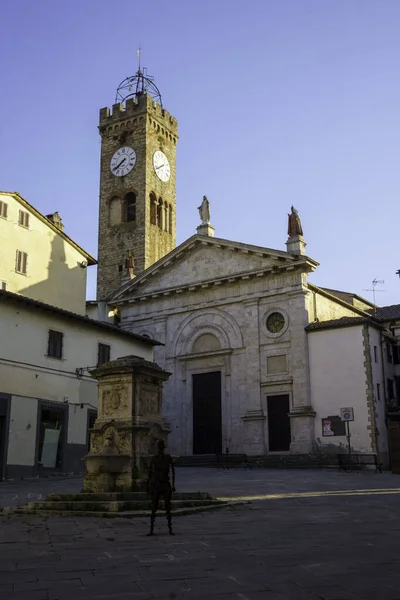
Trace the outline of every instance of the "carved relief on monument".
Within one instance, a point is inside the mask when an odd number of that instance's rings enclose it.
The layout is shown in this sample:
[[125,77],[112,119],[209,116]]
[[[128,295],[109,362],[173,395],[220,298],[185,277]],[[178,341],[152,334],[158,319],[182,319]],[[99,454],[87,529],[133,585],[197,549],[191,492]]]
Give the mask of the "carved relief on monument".
[[157,386],[148,384],[146,385],[142,385],[141,390],[140,397],[140,401],[139,414],[143,416],[154,415],[158,414],[158,401],[159,391]]
[[127,390],[125,386],[114,386],[103,390],[102,392],[100,408],[100,417],[103,418],[105,417],[122,416],[125,412],[128,405],[127,402],[128,399],[127,394]]

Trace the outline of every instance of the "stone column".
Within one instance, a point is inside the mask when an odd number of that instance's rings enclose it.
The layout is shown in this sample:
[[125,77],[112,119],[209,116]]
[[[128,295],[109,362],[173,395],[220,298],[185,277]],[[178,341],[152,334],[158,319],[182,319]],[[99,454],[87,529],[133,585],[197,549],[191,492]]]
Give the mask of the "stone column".
[[315,429],[314,425],[315,413],[311,406],[310,395],[308,348],[307,334],[305,328],[308,323],[308,319],[306,307],[306,290],[289,293],[291,321],[291,367],[293,380],[292,389],[292,408],[290,413],[291,423],[291,433],[292,441],[290,447],[291,452],[299,454],[308,454],[313,453],[315,437]]
[[148,467],[151,457],[156,451],[156,442],[160,439],[166,441],[169,431],[162,417],[162,385],[171,375],[159,367],[156,363],[150,362],[136,356],[126,356],[107,363],[91,372],[92,376],[98,380],[98,417],[90,434],[90,453],[85,457],[86,471],[83,487],[83,492],[106,492],[143,490],[146,484]]
[[264,432],[265,424],[265,416],[262,408],[261,397],[260,351],[259,346],[259,309],[258,300],[244,301],[245,318],[244,321],[244,341],[246,349],[246,376],[247,386],[246,411],[242,416],[245,434],[245,446],[244,451],[250,455],[263,455],[265,452],[265,436]]

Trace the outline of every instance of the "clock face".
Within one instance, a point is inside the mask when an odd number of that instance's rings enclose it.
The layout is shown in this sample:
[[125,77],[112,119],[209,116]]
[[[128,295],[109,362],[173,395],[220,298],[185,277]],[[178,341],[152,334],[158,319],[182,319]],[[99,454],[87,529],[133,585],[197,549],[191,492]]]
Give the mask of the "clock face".
[[166,182],[170,179],[170,166],[168,160],[166,156],[162,151],[159,150],[154,153],[153,158],[153,164],[155,171],[157,175],[161,181]]
[[111,172],[116,176],[121,177],[126,175],[132,170],[135,165],[136,161],[136,154],[135,150],[129,147],[122,147],[115,152],[111,160],[110,165]]
[[268,316],[267,321],[267,327],[268,331],[272,333],[276,333],[280,332],[283,328],[285,324],[285,320],[284,316],[280,313],[276,312],[273,312]]

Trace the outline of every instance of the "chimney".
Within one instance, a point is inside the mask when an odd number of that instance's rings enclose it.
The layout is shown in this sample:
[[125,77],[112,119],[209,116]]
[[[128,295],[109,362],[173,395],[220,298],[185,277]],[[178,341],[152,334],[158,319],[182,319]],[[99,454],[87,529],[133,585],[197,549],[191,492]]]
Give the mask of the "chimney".
[[65,230],[64,229],[64,226],[62,222],[62,220],[58,212],[56,212],[45,216],[50,221],[61,231]]

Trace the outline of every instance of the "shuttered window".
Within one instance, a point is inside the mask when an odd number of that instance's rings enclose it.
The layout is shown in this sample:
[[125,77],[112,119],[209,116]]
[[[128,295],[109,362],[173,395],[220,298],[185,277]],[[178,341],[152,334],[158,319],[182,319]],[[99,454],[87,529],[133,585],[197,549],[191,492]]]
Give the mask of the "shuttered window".
[[5,202],[1,201],[0,202],[0,217],[4,218],[6,219],[8,215],[8,206]]
[[29,213],[21,210],[19,212],[19,225],[28,228],[29,226]]
[[22,251],[18,250],[16,252],[16,264],[15,268],[16,272],[22,274],[26,275],[27,273],[27,266],[28,254]]
[[63,333],[53,330],[49,330],[48,345],[47,355],[50,357],[61,359],[63,351]]
[[98,360],[97,365],[99,366],[107,362],[109,362],[110,358],[110,346],[105,344],[99,343],[98,346]]

